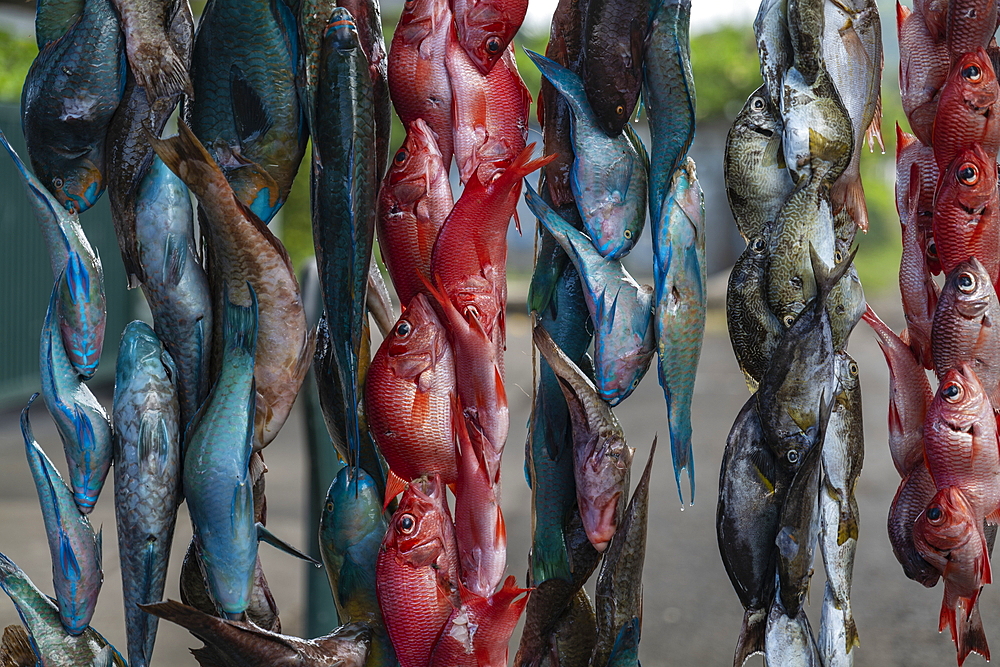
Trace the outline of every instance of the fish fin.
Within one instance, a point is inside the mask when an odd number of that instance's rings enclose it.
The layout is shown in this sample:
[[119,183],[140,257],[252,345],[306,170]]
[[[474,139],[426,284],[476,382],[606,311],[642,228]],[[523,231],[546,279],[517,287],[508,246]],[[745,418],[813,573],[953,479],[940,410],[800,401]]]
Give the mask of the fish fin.
[[318,568],[323,566],[320,562],[279,538],[269,531],[262,523],[258,522],[256,525],[257,536],[259,541],[264,542],[288,554],[311,563]]
[[646,172],[648,173],[650,169],[650,159],[647,151],[640,138],[635,131],[630,125],[626,124],[623,129],[623,132],[626,137],[638,154],[643,163]]
[[897,121],[895,124],[896,142],[896,156],[897,163],[902,152],[918,140],[915,135],[910,134],[904,131],[903,130]]
[[980,613],[978,599],[972,606],[968,614],[963,613],[958,615],[957,622],[958,639],[956,643],[958,662],[959,666],[970,653],[975,652],[982,656],[988,661],[990,660],[990,653]]
[[[514,179],[518,182],[524,177],[552,162],[558,156],[554,154],[545,155],[536,159],[531,159],[536,145],[535,142],[527,145],[515,159],[505,173],[509,172]],[[519,226],[517,231],[521,232]]]
[[567,102],[574,117],[583,117],[590,125],[597,125],[597,118],[587,100],[583,83],[579,76],[567,68],[544,56],[525,48],[523,50],[543,75],[563,97]]
[[70,250],[67,264],[63,275],[69,290],[70,297],[74,305],[89,301],[90,279],[90,274],[78,253]]
[[842,208],[846,208],[850,217],[861,230],[867,232],[869,223],[862,180],[859,173],[852,178],[846,179],[842,177],[837,179],[830,190],[830,198],[833,205],[833,213],[838,213]]
[[225,318],[223,330],[223,338],[228,349],[239,354],[254,356],[256,349],[258,326],[258,303],[256,293],[248,281],[247,288],[250,295],[250,305],[245,307],[237,305],[228,298],[228,289],[224,297],[225,307]]
[[188,255],[188,248],[186,239],[176,234],[168,233],[165,241],[164,252],[164,263],[163,272],[165,279],[167,285],[176,287],[179,283],[184,274]]
[[845,259],[831,269],[827,269],[824,262],[819,256],[811,242],[809,248],[812,267],[817,286],[817,298],[821,303],[825,302],[831,291],[851,266],[858,251],[859,247],[855,246]]
[[809,155],[828,162],[834,162],[846,153],[851,150],[851,146],[845,142],[829,139],[825,137],[813,128],[809,128]]
[[32,645],[32,641],[28,632],[24,626],[16,624],[4,628],[2,640],[0,644],[0,665],[7,667],[34,667],[41,662]]
[[270,130],[274,122],[260,94],[255,90],[238,65],[233,63],[230,72],[230,93],[232,104],[232,109],[238,138],[241,148],[259,139]]
[[877,140],[882,154],[885,154],[885,145],[882,137],[881,126],[883,111],[883,106],[881,90],[879,90],[875,108],[871,124],[866,130],[866,138],[870,152],[874,152],[874,145]]
[[846,613],[844,614],[845,632],[845,649],[848,654],[856,647],[860,647],[860,641],[856,622],[848,604]]
[[178,120],[178,134],[164,140],[153,135],[148,129],[144,129],[147,140],[165,165],[188,185],[189,189],[198,197],[208,196],[212,186],[231,189],[220,168],[194,133],[183,121]]
[[629,188],[633,173],[633,161],[624,157],[619,159],[604,173],[606,185],[606,191],[611,193],[618,192],[624,197]]
[[397,496],[404,491],[407,485],[407,481],[402,478],[394,471],[391,468],[389,471],[385,489],[383,511],[387,508],[392,501]]
[[60,530],[59,535],[59,566],[63,577],[69,581],[78,581],[82,575],[82,570],[71,543],[69,537],[64,531]]
[[136,53],[134,59],[130,58],[131,70],[135,77],[137,85],[145,89],[148,102],[152,105],[155,101],[173,97],[183,92],[190,97],[194,96],[193,86],[185,64],[170,45],[156,54],[144,53]]
[[143,471],[148,474],[157,475],[166,473],[167,464],[166,460],[170,450],[171,443],[164,421],[153,412],[144,412],[140,418],[138,437],[138,453],[139,463]]
[[623,625],[616,636],[607,664],[612,665],[617,664],[617,661],[622,660],[627,656],[638,651],[641,630],[639,617],[633,616],[630,620]]

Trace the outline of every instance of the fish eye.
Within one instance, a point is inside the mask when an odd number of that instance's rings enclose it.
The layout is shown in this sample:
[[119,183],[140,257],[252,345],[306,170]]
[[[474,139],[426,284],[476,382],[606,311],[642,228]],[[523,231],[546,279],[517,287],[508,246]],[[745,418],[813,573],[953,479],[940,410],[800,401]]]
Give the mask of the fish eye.
[[943,516],[944,514],[941,508],[937,505],[933,505],[927,509],[926,514],[929,522],[935,525],[940,524],[943,520]]
[[982,71],[977,65],[968,65],[961,71],[961,75],[967,80],[974,83],[979,82],[982,78]]
[[795,321],[795,316],[791,314],[788,314],[783,317],[782,321],[786,327],[790,327]]
[[627,229],[623,232],[624,238],[630,241],[633,235],[631,230]]
[[620,105],[616,107],[616,114],[620,116],[624,113],[624,106]]
[[843,261],[843,255],[842,251],[836,249],[834,257],[836,263],[839,264]]
[[485,45],[487,50],[490,54],[494,54],[499,53],[502,47],[500,39],[496,36],[490,36],[486,41]]
[[58,190],[58,189],[62,189],[64,185],[64,182],[62,178],[58,177],[57,177],[53,179],[52,183],[54,188]]
[[763,238],[758,236],[753,239],[752,244],[752,248],[755,252],[760,253],[764,251],[766,247],[765,242]]
[[943,386],[941,390],[941,394],[944,398],[944,399],[950,403],[956,403],[960,401],[964,392],[962,386],[956,382],[950,381]]
[[638,385],[640,381],[640,378],[636,378],[632,383],[631,385],[632,389],[636,388]]
[[789,463],[795,465],[799,460],[799,454],[797,450],[792,449],[787,452],[786,457]]
[[857,363],[852,361],[849,365],[849,373],[853,376],[857,376],[859,371]]
[[401,320],[396,326],[395,331],[396,335],[406,338],[411,332],[412,328],[409,322],[405,320]]
[[395,164],[401,164],[405,162],[407,158],[407,152],[403,149],[399,149],[394,157]]
[[927,244],[926,250],[926,254],[930,257],[936,259],[938,255],[936,244],[932,239]]
[[753,110],[757,110],[758,111],[764,109],[765,105],[765,101],[760,97],[754,97],[751,102],[751,106]]
[[977,184],[979,179],[979,170],[973,163],[964,163],[959,169],[957,173],[957,177],[960,183],[967,186],[973,186]]
[[334,504],[331,502],[327,502],[325,505],[325,510],[328,512],[332,512],[334,509]]
[[958,278],[956,282],[959,290],[967,295],[975,290],[976,282],[975,277],[970,272],[963,272]]
[[412,533],[415,527],[415,520],[412,514],[406,513],[401,516],[397,524],[400,531],[404,534],[408,534]]

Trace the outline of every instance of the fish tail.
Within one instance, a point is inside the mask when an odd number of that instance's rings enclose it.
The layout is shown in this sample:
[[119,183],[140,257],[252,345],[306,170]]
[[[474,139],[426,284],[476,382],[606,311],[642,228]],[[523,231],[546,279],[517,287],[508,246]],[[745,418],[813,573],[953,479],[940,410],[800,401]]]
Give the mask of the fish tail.
[[228,291],[224,297],[226,311],[223,332],[223,338],[226,343],[227,349],[238,354],[253,356],[256,349],[258,322],[258,306],[257,297],[254,289],[248,282],[247,287],[250,297],[250,305],[245,307],[236,304],[229,300]]
[[178,120],[178,135],[161,140],[146,131],[147,139],[154,150],[167,167],[186,183],[191,191],[200,198],[207,195],[211,186],[223,186],[229,188],[228,183],[220,168],[204,146],[183,120]]
[[[169,46],[157,54],[147,54],[137,53],[132,71],[136,79],[136,83],[145,89],[150,103],[175,96],[183,92],[192,97],[194,93],[188,70],[178,55]],[[146,58],[141,57],[146,54]]]
[[755,655],[764,653],[765,647],[765,638],[767,614],[766,610],[754,609],[747,609],[744,615],[743,622],[734,658],[734,667],[742,667],[749,658]]
[[881,132],[881,125],[883,114],[883,107],[881,91],[879,90],[875,105],[875,109],[871,123],[866,130],[866,138],[870,152],[873,152],[876,140],[883,155],[885,152],[885,148]]
[[[949,609],[953,640],[956,645],[958,666],[961,666],[970,653],[978,653],[988,661],[990,660],[990,654],[977,600],[971,605],[971,610],[967,614],[964,605],[959,603],[957,613],[955,609]],[[942,618],[946,608],[942,607]],[[961,601],[967,604],[966,600]]]
[[848,213],[860,230],[867,232],[869,223],[864,191],[862,180],[859,172],[850,178],[840,178],[831,186],[830,197],[835,214],[843,208],[847,209]]
[[35,665],[38,661],[38,657],[33,649],[31,639],[25,627],[19,624],[4,627],[2,640],[0,644],[0,657],[4,658],[4,665]]
[[844,617],[845,639],[845,645],[846,653],[850,653],[854,648],[860,646],[860,641],[856,623],[848,603],[843,611]]
[[554,153],[532,160],[531,157],[533,154],[536,144],[532,143],[526,146],[512,163],[508,171],[516,178],[519,179],[528,175],[553,161],[559,155]]
[[688,503],[693,506],[695,491],[694,462],[692,440],[692,429],[690,419],[690,404],[683,406],[677,404],[678,396],[668,391],[667,414],[670,432],[671,452],[675,476],[680,501],[683,508],[684,499],[681,481],[681,470],[687,471],[690,498]]
[[859,248],[855,246],[847,257],[831,269],[827,269],[824,262],[817,253],[814,246],[810,242],[810,256],[817,287],[817,298],[820,303],[824,303],[833,289],[850,267]]

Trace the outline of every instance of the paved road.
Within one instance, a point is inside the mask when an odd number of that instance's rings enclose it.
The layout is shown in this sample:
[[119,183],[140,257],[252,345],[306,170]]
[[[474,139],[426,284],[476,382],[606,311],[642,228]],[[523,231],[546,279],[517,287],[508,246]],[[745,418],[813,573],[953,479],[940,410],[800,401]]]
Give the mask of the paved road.
[[[697,505],[680,511],[665,439],[662,443],[652,485],[649,537],[644,576],[645,607],[641,659],[645,667],[683,665],[730,665],[743,613],[719,558],[714,526],[719,467],[728,429],[748,394],[726,336],[723,312],[712,312],[696,387],[693,417],[696,459]],[[892,556],[885,532],[885,514],[899,481],[886,449],[887,373],[872,334],[861,324],[849,348],[861,367],[868,449],[857,495],[862,516],[854,583],[853,604],[861,639],[856,665],[952,665],[955,654],[948,636],[936,631],[942,588],[927,590],[906,578]],[[24,458],[16,411],[0,413],[0,549],[22,566],[43,590],[51,591],[49,557],[37,501]],[[508,522],[509,568],[523,582],[530,525],[530,497],[522,475],[522,454],[531,385],[529,323],[525,316],[508,318],[508,391],[512,420],[507,454],[504,459],[504,512]],[[267,450],[269,527],[295,544],[304,544],[304,451],[301,416],[297,413]],[[94,523],[105,528],[105,585],[93,625],[124,651],[124,635],[112,498],[107,491],[93,514]],[[636,446],[636,471],[644,464],[654,434],[667,432],[662,394],[652,370],[631,398],[616,410],[631,445]],[[302,625],[302,591],[306,566],[263,545],[262,558],[287,632],[298,633]],[[183,631],[163,621],[153,664],[176,666],[196,664],[186,648],[201,645]],[[181,508],[166,596],[178,599],[177,572],[191,529],[185,509]],[[40,400],[32,416],[36,437],[54,460],[60,460],[58,438]],[[982,613],[989,637],[1000,638],[1000,593],[987,586],[982,597]],[[822,596],[822,566],[818,559],[809,615],[817,626]],[[11,603],[0,595],[0,626],[19,622]],[[898,303],[890,299],[878,307],[898,329]],[[758,656],[750,664],[763,664]]]

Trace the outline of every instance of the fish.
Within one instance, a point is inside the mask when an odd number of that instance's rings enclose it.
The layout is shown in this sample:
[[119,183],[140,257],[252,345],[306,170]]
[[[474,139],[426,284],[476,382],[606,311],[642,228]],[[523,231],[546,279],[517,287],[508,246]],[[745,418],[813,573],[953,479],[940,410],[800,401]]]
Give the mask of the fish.
[[249,465],[253,446],[256,395],[254,373],[254,354],[257,344],[258,322],[258,304],[255,290],[248,285],[250,307],[239,306],[227,298],[222,340],[225,345],[218,379],[187,433],[182,477],[184,496],[187,500],[204,570],[212,597],[222,612],[231,620],[238,620],[247,608],[253,583],[257,546]]
[[610,138],[599,125],[598,119],[589,105],[581,78],[566,68],[530,50],[525,51],[548,81],[552,83],[569,105],[571,112],[571,135],[576,156],[571,173],[570,184],[586,229],[594,246],[603,257],[613,260],[625,257],[638,240],[644,226],[648,184],[649,158],[641,142],[630,128]]
[[755,392],[768,367],[771,358],[784,332],[783,325],[767,306],[765,279],[767,267],[768,230],[764,229],[762,234],[750,238],[747,247],[737,260],[730,275],[727,287],[726,309],[728,329],[731,343],[749,390]]
[[945,581],[945,589],[939,621],[939,632],[949,626],[957,651],[958,662],[960,666],[970,652],[976,652],[989,659],[989,649],[978,611],[978,597],[983,585],[992,582],[987,543],[975,511],[959,487],[949,486],[940,489],[913,525],[913,538],[917,551],[940,571]]
[[824,593],[818,644],[826,666],[853,664],[853,648],[860,645],[850,602],[850,595],[860,520],[855,490],[864,460],[864,441],[861,387],[857,362],[844,351],[836,354],[835,371],[839,385],[822,453],[823,478],[819,490],[820,535],[819,542],[827,577]]
[[517,587],[515,578],[509,575],[503,587],[488,597],[481,597],[462,588],[462,605],[453,611],[435,646],[428,665],[432,667],[505,667],[508,663],[508,647],[511,635],[527,604],[531,590]]
[[[928,270],[935,275],[941,274],[941,266],[936,254],[936,246],[932,254],[931,248],[934,244],[932,227],[933,203],[939,175],[932,147],[924,144],[913,135],[902,132],[897,123],[896,140],[897,147],[896,158],[897,169],[896,190],[896,207],[902,223],[905,215],[907,225],[911,220],[910,206],[911,188],[916,189],[916,216],[913,220],[916,224]],[[911,179],[914,174],[920,178],[915,185],[911,186]],[[918,165],[917,172],[912,171],[914,163]]]
[[135,207],[135,233],[140,261],[145,271],[142,287],[153,316],[154,330],[173,360],[176,370],[176,387],[180,408],[180,427],[182,432],[206,397],[210,386],[210,363],[213,320],[209,280],[199,260],[194,227],[193,211],[187,186],[156,156],[136,195]]
[[615,661],[616,653],[624,652],[619,644],[622,631],[632,623],[637,623],[634,644],[637,652],[642,613],[642,574],[646,548],[649,484],[656,443],[654,436],[649,457],[602,564],[595,593],[595,604],[597,624],[597,641],[591,660],[593,664],[626,664]]
[[899,283],[903,302],[903,310],[911,344],[917,357],[928,366],[932,365],[931,342],[931,328],[941,289],[933,279],[927,259],[926,244],[920,225],[919,191],[923,170],[922,165],[914,163],[908,176],[910,195],[906,200],[900,218],[902,229],[903,250],[900,261]]
[[533,342],[555,373],[566,400],[573,429],[573,454],[578,506],[588,538],[595,549],[604,553],[615,534],[626,507],[627,492],[634,449],[627,445],[622,429],[608,404],[601,398],[597,389],[575,364],[557,347],[545,329],[535,325],[532,334]]
[[943,40],[938,40],[931,34],[924,16],[920,11],[913,11],[896,1],[897,31],[900,55],[899,77],[902,106],[913,132],[922,143],[928,146],[933,145],[933,131],[940,93],[948,78],[951,65],[947,43]]
[[445,61],[452,88],[452,132],[454,152],[462,183],[467,184],[476,176],[483,185],[489,184],[500,170],[508,168],[524,149],[527,139],[528,116],[531,97],[518,72],[512,45],[506,47],[498,64],[486,76],[480,72],[462,47],[455,32],[451,31],[447,40]]
[[13,624],[4,628],[3,636],[0,642],[0,663],[7,667],[34,667],[38,661],[35,651],[31,644],[31,640],[24,626],[19,624]]
[[935,199],[932,223],[936,251],[942,268],[946,275],[951,273],[958,265],[973,256],[985,266],[992,281],[1000,280],[1000,243],[997,239],[1000,225],[1000,196],[997,192],[997,173],[993,160],[979,145],[961,152],[942,174]]
[[134,321],[126,327],[119,347],[113,413],[115,428],[115,508],[130,664],[143,667],[150,663],[157,630],[157,620],[142,611],[137,606],[162,599],[181,488],[181,447],[182,431],[177,383],[179,376],[173,359],[153,330],[142,321]]
[[366,623],[371,631],[371,643],[367,665],[395,665],[395,653],[388,636],[375,592],[375,566],[380,544],[389,526],[374,480],[361,469],[343,466],[328,489],[320,520],[319,537],[321,555],[340,621],[347,623]]
[[786,169],[782,142],[783,124],[778,110],[771,102],[766,86],[762,85],[752,93],[734,121],[727,136],[723,168],[728,201],[739,231],[748,244],[753,244],[756,237],[764,235],[773,224],[783,203],[794,187],[790,172]]
[[964,363],[945,372],[925,418],[924,429],[924,451],[927,467],[938,491],[952,486],[961,491],[965,502],[978,520],[994,513],[1000,506],[1000,483],[997,479],[997,471],[1000,467],[1000,449],[997,445],[997,425],[987,393],[970,364]]
[[386,498],[396,497],[405,483],[427,474],[439,474],[444,484],[455,484],[458,479],[453,424],[453,406],[451,398],[456,390],[455,357],[445,329],[425,295],[416,294],[372,359],[365,383],[365,409],[372,435],[397,482],[390,485]]
[[[364,624],[350,623],[341,626],[325,636],[314,639],[305,639],[266,631],[250,623],[217,618],[174,600],[143,605],[144,611],[180,625],[208,646],[216,648],[234,664],[243,667],[262,667],[266,665],[300,665],[304,667],[318,667],[337,664],[346,667],[360,667],[365,666],[371,640],[371,631]],[[209,667],[218,663],[205,660],[205,648],[192,651],[202,667]]]
[[39,361],[41,380],[41,394],[59,432],[67,459],[70,485],[77,507],[81,513],[88,514],[93,510],[110,469],[113,455],[112,426],[107,413],[89,388],[74,372],[59,335],[57,319],[59,281],[53,289],[41,335]]
[[437,640],[455,608],[461,607],[458,557],[453,524],[447,504],[445,488],[438,475],[416,479],[407,486],[380,547],[376,563],[376,592],[397,657],[401,665],[428,665]]
[[959,367],[964,361],[971,365],[993,404],[1000,406],[996,396],[1000,378],[1000,353],[993,335],[994,329],[992,323],[1000,309],[1000,303],[985,268],[976,258],[972,258],[960,264],[949,274],[942,292],[931,329],[931,341],[935,372],[940,380],[950,370]]
[[[229,0],[212,0],[204,9],[195,37],[190,72],[194,93],[193,101],[187,105],[187,121],[200,141],[212,150],[214,159],[218,162],[226,151],[231,151],[244,161],[252,162],[264,169],[276,181],[280,203],[286,199],[305,149],[307,135],[304,114],[298,98],[295,82],[299,48],[294,16],[290,7],[281,0],[256,0],[251,3]],[[222,147],[223,154],[215,154],[215,147]],[[243,201],[245,205],[253,207],[251,201]]]
[[876,339],[885,357],[889,372],[888,442],[891,456],[897,471],[901,477],[906,477],[924,459],[923,446],[923,429],[926,413],[934,397],[929,382],[922,366],[910,347],[891,330],[878,316],[869,305],[863,318],[876,334]]
[[106,298],[104,288],[102,263],[97,252],[85,235],[77,213],[63,208],[60,203],[30,171],[10,145],[5,136],[0,131],[0,141],[11,157],[21,177],[26,194],[42,232],[54,277],[61,283],[57,315],[64,349],[73,369],[72,374],[89,380],[96,372],[100,360],[106,328]]
[[81,12],[62,36],[42,46],[27,75],[22,94],[22,123],[30,161],[39,180],[67,210],[81,213],[94,205],[104,191],[106,166],[105,140],[112,117],[122,97],[125,80],[124,42],[112,0],[88,0],[82,3]]
[[[214,335],[220,342],[225,302],[221,296],[225,288],[237,303],[249,304],[248,286],[254,289],[259,307],[256,339],[258,344],[254,372],[257,397],[253,448],[260,450],[272,441],[287,418],[308,368],[313,349],[313,342],[307,326],[297,279],[285,248],[260,219],[236,199],[218,166],[191,130],[181,121],[178,135],[164,140],[149,138],[157,154],[170,170],[179,176],[197,197],[206,217],[201,229],[208,240],[208,263],[212,266]],[[218,342],[215,348],[220,349],[225,344]]]
[[[650,3],[650,18],[644,46],[642,95],[650,130],[651,139],[649,181],[648,187],[650,219],[655,223],[662,215],[661,208],[666,205],[675,172],[682,164],[695,135],[695,90],[690,61],[689,29],[691,5],[690,0],[671,0]],[[601,34],[601,40],[609,37],[602,27],[589,35]],[[634,4],[642,3],[627,3],[630,10]]]
[[915,544],[913,531],[915,522],[923,513],[936,493],[935,485],[925,464],[921,458],[906,474],[897,491],[891,504],[887,524],[889,540],[895,557],[902,567],[906,576],[928,588],[935,587],[940,577],[940,571],[926,560],[918,550]]
[[67,32],[79,19],[83,11],[84,0],[63,0],[52,2],[45,2],[36,7],[35,18],[35,35],[37,47],[40,50],[50,43],[63,37]]
[[53,581],[62,625],[70,635],[78,636],[84,633],[93,617],[104,578],[102,568],[102,532],[95,533],[88,516],[77,511],[72,492],[48,457],[34,439],[29,419],[29,409],[39,394],[35,393],[21,413],[21,429],[25,444],[28,463],[38,495],[47,536],[52,564]]
[[75,667],[92,664],[105,647],[111,647],[113,667],[126,667],[126,661],[99,632],[88,626],[78,635],[69,634],[61,623],[57,602],[41,592],[18,566],[5,555],[0,554],[0,586],[13,602],[26,629],[31,646],[43,665],[47,667]]
[[[827,310],[830,318],[832,342],[835,350],[841,351],[846,348],[851,334],[863,315],[867,305],[862,285],[855,266],[851,264],[840,281],[832,289],[827,299]],[[835,242],[834,264],[842,262],[851,252],[851,240],[838,238]],[[844,208],[835,217],[835,224],[838,220],[855,228],[854,221]]]
[[595,611],[592,602],[584,589],[580,589],[574,597],[570,606],[559,619],[551,635],[550,646],[550,655],[546,656],[548,660],[541,663],[544,667],[585,667],[589,665],[597,634]]
[[775,455],[765,442],[756,403],[756,396],[751,396],[744,404],[728,435],[720,473],[719,494],[716,516],[716,530],[720,554],[731,583],[745,611],[734,659],[734,667],[740,667],[753,655],[764,652],[768,610],[775,592],[776,538],[780,514],[792,477],[776,460]]
[[432,252],[438,235],[454,204],[446,162],[436,143],[433,131],[423,119],[418,118],[410,124],[406,139],[395,155],[379,190],[377,228],[380,249],[401,304],[405,307],[424,286],[420,279],[431,280],[430,268]]
[[113,0],[121,22],[121,27],[125,40],[125,53],[128,59],[129,67],[138,85],[145,89],[148,102],[152,104],[161,98],[175,97],[183,93],[191,97],[194,93],[188,72],[189,64],[184,53],[176,52],[169,36],[171,17],[177,5],[183,4],[178,0],[152,0],[145,2],[127,2],[123,0]]
[[1000,98],[1000,85],[990,60],[984,49],[980,48],[964,55],[953,64],[946,82],[941,91],[934,123],[932,144],[939,171],[943,174],[964,150],[971,149],[977,144],[989,155],[995,155],[1000,147],[1000,123],[992,112],[993,107]]
[[[452,88],[446,64],[446,53],[453,17],[448,0],[415,0],[404,7],[390,44],[388,59],[388,83],[393,105],[404,126],[408,128],[421,119],[433,134],[446,173],[450,166],[454,150],[452,123]],[[394,161],[389,172],[396,166]]]
[[[481,454],[484,445],[477,443],[484,437],[473,421],[463,415],[456,395],[452,400],[453,428],[458,467],[458,477],[455,488],[455,534],[459,556],[460,580],[463,588],[473,595],[473,600],[490,598],[504,577],[506,566],[506,551],[507,539],[505,523],[499,500],[499,488],[490,477]],[[504,641],[504,647],[509,639],[509,632]]]
[[780,109],[783,86],[782,81],[790,65],[793,52],[788,26],[788,0],[763,0],[759,6],[753,26],[759,55],[760,70],[764,85],[764,90],[773,108]]
[[765,664],[772,665],[794,665],[804,667],[821,667],[823,663],[808,620],[804,610],[800,610],[796,616],[789,616],[781,605],[780,597],[776,596],[768,613],[764,656]]
[[655,301],[654,325],[657,341],[658,363],[658,378],[666,399],[673,466],[681,505],[684,501],[680,478],[682,469],[688,471],[689,503],[694,504],[695,485],[690,413],[696,373],[703,339],[707,306],[706,281],[704,196],[698,183],[694,161],[688,156],[674,174],[669,195],[661,214],[667,216],[653,222]]
[[522,150],[515,161],[493,181],[470,180],[440,229],[431,254],[430,273],[437,286],[445,291],[456,309],[465,316],[474,312],[492,343],[502,372],[505,337],[507,229],[518,200],[523,177],[546,164],[550,158],[531,159],[534,144]]
[[[828,273],[821,267],[816,252],[812,251],[819,292],[809,308],[802,313],[786,331],[772,357],[772,361],[756,395],[761,424],[765,437],[781,466],[793,473],[801,469],[808,453],[821,444],[825,425],[821,417],[824,395],[829,402],[836,393],[835,358],[826,304],[829,291],[841,277],[853,260],[853,254]],[[794,617],[797,612],[786,598],[785,605],[790,617]]]
[[[336,8],[329,20],[323,40],[323,61],[320,68],[316,125],[313,131],[313,168],[311,176],[313,237],[324,299],[327,342],[322,350],[326,355],[324,362],[317,344],[317,379],[328,428],[341,457],[355,465],[370,441],[361,431],[357,409],[361,396],[360,362],[368,273],[374,237],[379,176],[376,172],[375,153],[374,92],[357,28],[347,9]],[[377,463],[366,459],[365,470],[377,480],[382,476]]]
[[860,158],[866,136],[872,149],[876,138],[885,152],[881,137],[881,85],[883,62],[880,18],[875,0],[859,1],[849,5],[823,2],[825,27],[822,39],[823,60],[828,73],[835,85],[851,121],[854,139],[851,161],[831,188],[830,197],[834,204],[834,213],[845,207],[859,228],[868,230],[868,215],[860,171]]
[[458,42],[483,76],[489,75],[500,61],[521,25],[527,12],[528,4],[527,0],[449,0],[454,19],[454,24]]
[[595,332],[595,356],[596,386],[601,398],[614,406],[627,398],[638,385],[649,366],[656,345],[653,322],[653,290],[650,286],[637,284],[618,261],[603,258],[585,234],[574,228],[551,209],[530,186],[526,185],[525,201],[544,226],[556,239],[567,253],[580,275]]
[[583,88],[597,126],[609,137],[618,137],[632,116],[642,87],[647,28],[650,23],[648,3],[635,0],[617,2],[602,0],[589,0],[584,11],[582,69]]
[[986,0],[951,0],[947,6],[947,28],[945,34],[946,42],[953,61],[978,48],[985,48],[993,36],[997,25],[997,3]]
[[369,266],[368,287],[366,297],[366,307],[383,338],[388,335],[396,318],[390,294],[381,271],[373,255]]

